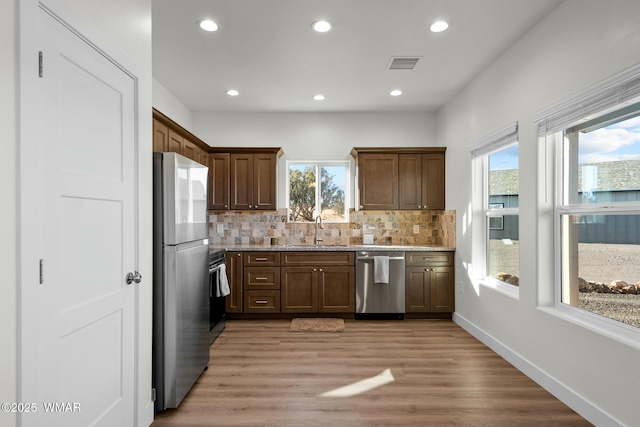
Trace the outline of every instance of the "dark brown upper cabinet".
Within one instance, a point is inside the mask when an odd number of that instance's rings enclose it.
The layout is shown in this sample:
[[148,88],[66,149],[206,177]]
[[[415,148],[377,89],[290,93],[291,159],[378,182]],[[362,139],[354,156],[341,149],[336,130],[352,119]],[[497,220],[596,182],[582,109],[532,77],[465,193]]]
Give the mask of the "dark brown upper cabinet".
[[440,210],[445,209],[445,147],[415,147],[395,148],[376,147],[374,148],[354,148],[351,153],[355,158],[358,171],[359,201],[359,208],[366,210],[387,210],[392,209],[415,210],[421,209]]
[[399,176],[399,183],[398,187],[399,201],[399,209],[428,209],[433,210],[444,209],[444,153],[430,153],[426,154],[412,153],[410,154],[398,154]]
[[213,147],[209,153],[210,183],[210,209],[251,210],[276,210],[277,182],[277,159],[282,153],[281,148],[253,148]]
[[214,210],[229,210],[229,197],[230,157],[230,153],[210,153],[208,157],[209,175],[209,209]]

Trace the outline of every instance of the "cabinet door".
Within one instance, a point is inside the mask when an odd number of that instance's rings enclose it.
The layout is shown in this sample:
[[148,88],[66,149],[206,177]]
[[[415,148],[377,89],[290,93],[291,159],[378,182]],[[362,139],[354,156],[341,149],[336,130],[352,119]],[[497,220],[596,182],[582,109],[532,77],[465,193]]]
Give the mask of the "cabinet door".
[[183,154],[184,144],[184,138],[169,128],[169,142],[168,151]]
[[331,266],[327,267],[321,267],[318,269],[319,303],[319,312],[334,312],[351,313],[355,312],[355,298],[354,294],[355,290],[354,271],[354,267],[338,267]]
[[196,148],[197,148],[194,144],[189,141],[185,139],[184,141],[183,139],[183,147],[182,154],[186,157],[192,160],[197,161],[197,152]]
[[226,298],[226,311],[229,313],[242,313],[243,309],[243,261],[242,252],[226,252],[226,267],[230,290],[230,294]]
[[430,267],[407,267],[405,270],[405,282],[406,286],[405,291],[405,310],[407,313],[416,312],[429,312],[431,305],[431,298],[429,286],[430,271]]
[[241,154],[231,153],[230,158],[230,209],[239,210],[244,210],[253,209],[253,173],[254,167],[252,154]]
[[155,119],[153,121],[153,152],[165,152],[169,151],[169,132],[168,127],[159,121]]
[[423,209],[445,209],[445,154],[436,153],[432,154],[422,154],[422,203]]
[[318,312],[318,267],[281,267],[281,311],[284,313],[289,312],[293,313],[314,312]]
[[209,209],[214,210],[225,210],[229,209],[229,169],[230,155],[227,153],[217,153],[209,155],[208,168],[209,166]]
[[398,209],[398,154],[390,154],[362,153],[358,155],[358,175],[360,195],[360,209],[378,210],[393,209]]
[[423,183],[422,158],[422,154],[401,154],[398,156],[399,172],[399,185],[398,189],[399,199],[399,209],[409,209],[407,210],[423,209],[422,194]]
[[431,267],[430,284],[431,307],[430,311],[435,312],[455,312],[454,294],[455,295],[454,288],[455,284],[454,279],[454,267]]
[[272,210],[276,209],[276,175],[277,157],[275,153],[255,153],[253,161],[254,172],[253,181],[253,209]]

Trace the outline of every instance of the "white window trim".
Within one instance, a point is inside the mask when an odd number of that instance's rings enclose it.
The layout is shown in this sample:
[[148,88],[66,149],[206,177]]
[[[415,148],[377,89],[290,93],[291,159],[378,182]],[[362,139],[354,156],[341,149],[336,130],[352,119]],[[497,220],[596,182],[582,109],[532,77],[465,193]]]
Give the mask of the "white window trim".
[[[286,213],[287,222],[289,222],[290,186],[290,166],[298,164],[312,164],[319,168],[323,166],[345,166],[345,218],[343,221],[327,220],[322,220],[327,223],[349,223],[349,207],[351,184],[352,181],[351,176],[351,162],[347,160],[324,160],[320,161],[314,160],[286,160],[286,205],[287,215]],[[294,223],[303,223],[301,222],[291,222]],[[320,197],[317,194],[316,197]]]
[[519,287],[502,282],[494,278],[487,276],[487,256],[489,249],[488,235],[489,231],[488,218],[509,215],[519,215],[519,208],[489,209],[489,196],[488,191],[489,175],[489,155],[493,153],[518,143],[518,122],[514,122],[470,144],[470,150],[474,167],[472,168],[477,184],[475,188],[481,193],[480,197],[474,197],[474,201],[482,206],[473,209],[478,223],[482,224],[481,229],[472,234],[482,241],[482,249],[477,245],[473,245],[476,255],[473,260],[481,267],[476,270],[476,279],[479,284],[495,290],[500,293],[515,299],[519,299]]
[[630,105],[640,100],[640,64],[637,64],[564,100],[549,106],[536,113],[535,120],[538,124],[538,130],[539,136],[551,135],[564,130],[575,124],[586,121],[612,110],[618,109],[623,105]]

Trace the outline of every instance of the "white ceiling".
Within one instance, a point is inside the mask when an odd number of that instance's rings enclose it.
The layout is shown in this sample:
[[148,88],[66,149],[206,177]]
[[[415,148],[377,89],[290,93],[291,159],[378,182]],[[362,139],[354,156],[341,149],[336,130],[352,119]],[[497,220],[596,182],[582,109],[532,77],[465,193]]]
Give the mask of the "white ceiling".
[[[562,0],[153,0],[153,76],[192,111],[283,112],[335,111],[436,111],[480,72],[556,7]],[[390,60],[393,56],[421,56],[414,70],[387,70]],[[325,18],[335,24],[332,32],[320,34],[310,30],[311,22]],[[216,32],[204,32],[196,24],[202,18],[213,18],[221,28]],[[429,24],[441,18],[451,23],[449,29],[442,33],[429,32]],[[240,91],[240,96],[230,97],[224,92],[231,87]],[[392,89],[402,89],[403,95],[394,98],[388,95]],[[311,98],[319,92],[327,98],[320,102]]]

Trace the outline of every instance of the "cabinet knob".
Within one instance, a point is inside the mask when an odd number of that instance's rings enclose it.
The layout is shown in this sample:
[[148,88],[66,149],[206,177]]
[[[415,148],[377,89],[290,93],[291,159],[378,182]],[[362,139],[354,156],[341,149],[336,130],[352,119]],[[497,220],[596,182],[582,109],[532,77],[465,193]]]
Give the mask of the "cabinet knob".
[[321,273],[323,271],[321,267],[319,270]]
[[228,208],[228,205],[226,204],[223,206],[226,208]]
[[416,207],[419,209],[421,209],[421,206],[419,205]]
[[360,209],[363,209],[363,205],[360,205]]
[[313,270],[314,272],[318,270],[316,269],[315,267]]
[[241,253],[237,253],[237,256],[240,257],[241,255]]

